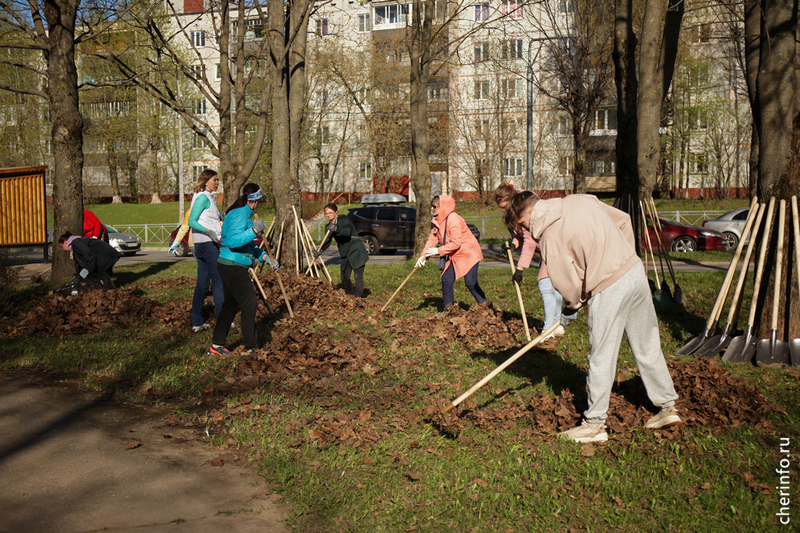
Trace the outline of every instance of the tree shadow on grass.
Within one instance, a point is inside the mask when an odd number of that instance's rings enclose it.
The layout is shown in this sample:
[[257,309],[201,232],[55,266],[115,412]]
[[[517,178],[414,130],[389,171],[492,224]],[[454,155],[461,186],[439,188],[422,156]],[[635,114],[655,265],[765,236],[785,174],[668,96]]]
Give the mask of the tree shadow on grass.
[[115,272],[113,278],[116,287],[120,287],[127,286],[135,283],[142,279],[149,277],[169,269],[173,266],[173,263],[167,262],[162,262],[158,263],[149,263],[146,269],[140,272]]

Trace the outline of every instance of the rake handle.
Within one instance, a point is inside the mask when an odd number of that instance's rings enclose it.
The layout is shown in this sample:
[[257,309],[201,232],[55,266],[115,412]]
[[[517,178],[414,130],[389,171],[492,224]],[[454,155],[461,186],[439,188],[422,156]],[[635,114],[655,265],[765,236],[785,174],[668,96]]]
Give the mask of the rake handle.
[[[658,278],[658,274],[651,243],[649,236],[649,232],[646,223],[647,218],[644,209],[642,200],[640,203],[640,207],[641,213],[643,217],[643,227],[648,249],[650,250],[650,254],[656,279],[656,286],[660,285],[660,282]],[[647,256],[647,251],[645,251],[645,260]],[[654,232],[655,230],[655,222],[654,225]]]
[[381,309],[381,312],[383,312],[389,304],[399,292],[402,288],[415,272],[419,268],[415,266],[409,274],[397,289],[390,297]]
[[[660,259],[663,255],[666,259],[666,263],[671,276],[673,280],[673,284],[677,283],[673,272],[671,263],[668,257],[664,243],[660,221],[658,217],[652,197],[651,197],[646,201],[644,203],[651,218],[660,250]],[[666,282],[666,275],[663,271],[663,264],[661,264],[662,274]]]
[[489,374],[474,385],[467,391],[456,399],[452,401],[450,405],[442,411],[447,413],[482,387],[511,364],[540,342],[547,336],[555,331],[561,324],[557,321],[538,336],[523,347],[508,359]]
[[251,277],[255,282],[266,305],[271,315],[275,313],[268,299],[261,283],[257,276],[255,269],[249,267],[248,271]]
[[[528,341],[531,340],[529,328],[526,315],[520,286],[515,280],[514,284],[520,306],[523,322],[525,334]],[[508,248],[509,243],[506,242],[507,251],[512,274],[514,274],[516,269],[514,263],[513,256],[509,247]]]

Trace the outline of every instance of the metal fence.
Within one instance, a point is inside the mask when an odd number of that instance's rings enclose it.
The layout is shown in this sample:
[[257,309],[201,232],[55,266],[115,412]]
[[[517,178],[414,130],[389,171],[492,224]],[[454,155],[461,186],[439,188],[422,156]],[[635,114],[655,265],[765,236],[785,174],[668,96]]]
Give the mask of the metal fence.
[[[139,237],[145,246],[169,245],[171,232],[177,227],[173,224],[113,224],[113,227],[122,232],[130,233]],[[507,239],[509,235],[501,216],[480,216],[478,217],[464,217],[466,221],[475,225],[480,231],[481,239]],[[680,224],[700,226],[704,220],[716,218],[728,211],[709,211],[663,211],[658,213],[662,218],[672,220]],[[324,235],[324,227],[327,221],[323,219],[305,220],[304,222],[311,233],[319,241]],[[268,227],[272,221],[265,221]]]

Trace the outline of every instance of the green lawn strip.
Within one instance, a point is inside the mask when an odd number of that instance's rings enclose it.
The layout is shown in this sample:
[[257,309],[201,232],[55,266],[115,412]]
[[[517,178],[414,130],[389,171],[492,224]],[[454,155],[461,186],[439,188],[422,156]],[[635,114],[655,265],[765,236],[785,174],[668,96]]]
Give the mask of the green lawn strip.
[[[529,415],[487,428],[468,419],[458,436],[450,436],[422,414],[433,398],[453,399],[514,353],[514,349],[497,351],[477,338],[470,345],[421,332],[395,345],[392,321],[399,317],[426,319],[442,309],[439,270],[432,264],[416,272],[383,316],[343,329],[335,318],[323,318],[308,326],[332,339],[355,334],[374,340],[380,371],[374,375],[348,370],[340,390],[323,399],[317,389],[309,388],[307,394],[286,397],[268,383],[256,390],[223,398],[224,431],[212,433],[214,443],[240,442],[273,489],[293,505],[289,524],[294,530],[353,531],[678,531],[783,531],[775,520],[779,437],[799,438],[798,373],[722,363],[722,367],[762,391],[785,411],[770,415],[777,432],[744,427],[686,427],[680,442],[640,428],[613,435],[609,444],[593,446],[593,454],[584,453],[583,446],[562,442],[537,430],[535,420]],[[35,368],[82,373],[93,387],[154,402],[196,403],[236,369],[236,358],[222,362],[204,355],[212,332],[175,331],[154,319],[128,329],[112,326],[90,334],[60,337],[3,338],[2,368]],[[555,351],[533,349],[464,403],[479,413],[513,404],[531,407],[537,393],[556,394],[585,384],[587,340],[585,313],[581,313]],[[690,300],[689,309],[659,309],[662,343],[668,357],[702,328],[725,273],[681,273],[679,281]],[[146,296],[164,302],[191,298],[192,284],[168,288],[169,277],[193,276],[197,266],[191,261],[157,269],[148,264],[117,267],[115,274],[136,280]],[[385,301],[414,267],[410,263],[388,266],[368,265],[364,275],[370,300]],[[519,319],[518,303],[505,269],[481,269],[480,281],[492,305]],[[332,443],[309,439],[309,431],[359,416],[358,430],[378,437]],[[541,304],[533,275],[523,283],[529,320],[541,326]],[[461,281],[456,283],[456,301],[466,308],[475,303]],[[635,367],[627,342],[622,342],[619,371]],[[240,403],[260,409],[233,414]],[[338,288],[338,267],[330,270]],[[521,347],[525,343],[522,330],[516,335]],[[307,426],[294,423],[315,420]]]

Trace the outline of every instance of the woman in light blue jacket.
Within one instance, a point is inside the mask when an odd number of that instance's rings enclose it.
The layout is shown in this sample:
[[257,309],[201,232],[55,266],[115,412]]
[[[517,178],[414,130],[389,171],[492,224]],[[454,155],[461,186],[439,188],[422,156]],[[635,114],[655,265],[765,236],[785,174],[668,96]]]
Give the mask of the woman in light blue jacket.
[[222,230],[220,255],[217,267],[223,282],[224,294],[224,303],[216,322],[211,346],[207,352],[211,355],[229,355],[230,351],[225,348],[226,340],[233,320],[237,313],[241,310],[241,329],[246,353],[255,353],[259,347],[255,320],[258,302],[258,298],[247,271],[260,261],[268,263],[277,270],[277,265],[270,260],[268,254],[253,243],[254,238],[264,232],[265,226],[262,220],[252,220],[255,210],[263,195],[258,185],[250,183],[245,185],[239,198],[227,211]]

